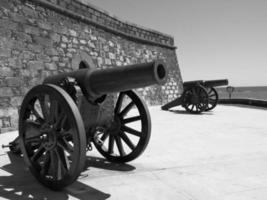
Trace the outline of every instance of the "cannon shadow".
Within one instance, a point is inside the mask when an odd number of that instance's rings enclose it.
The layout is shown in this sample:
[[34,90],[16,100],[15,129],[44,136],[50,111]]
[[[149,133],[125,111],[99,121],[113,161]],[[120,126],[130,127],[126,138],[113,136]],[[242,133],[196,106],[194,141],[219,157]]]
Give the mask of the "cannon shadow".
[[196,114],[192,113],[187,112],[189,111],[183,110],[172,109],[167,111],[177,114],[192,115],[198,116],[207,115],[213,115],[213,112],[211,111],[207,111],[200,113]]
[[1,169],[11,174],[6,176],[0,175],[0,197],[12,200],[36,199],[40,200],[44,199],[49,200],[69,200],[71,196],[81,200],[89,200],[87,199],[96,200],[104,200],[110,197],[111,195],[103,192],[78,181],[75,182],[71,185],[60,191],[54,191],[47,188],[43,186],[38,182],[35,179],[25,165],[22,157],[13,154],[9,152],[7,154],[10,160],[10,163],[0,168]]
[[101,158],[93,156],[87,156],[86,159],[85,167],[87,168],[90,167],[103,169],[107,170],[116,171],[121,171],[123,172],[132,171],[136,169],[134,166],[128,164],[122,163],[112,163],[103,158]]

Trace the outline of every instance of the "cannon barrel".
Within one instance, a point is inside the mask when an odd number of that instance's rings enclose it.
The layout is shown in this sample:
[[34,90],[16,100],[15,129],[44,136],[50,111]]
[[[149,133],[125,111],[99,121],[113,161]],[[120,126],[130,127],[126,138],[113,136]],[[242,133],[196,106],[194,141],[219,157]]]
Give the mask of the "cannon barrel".
[[160,61],[152,61],[154,62],[132,65],[116,67],[105,69],[80,69],[76,71],[56,75],[46,78],[44,81],[45,84],[60,84],[65,78],[70,77],[75,79],[77,83],[80,87],[84,95],[91,100],[95,100],[103,95],[110,93],[129,90],[137,88],[149,86],[154,84],[158,84],[162,85],[166,82],[167,78],[167,69],[164,63]]
[[219,86],[228,85],[228,79],[220,79],[218,80],[212,80],[204,81],[203,84],[205,87],[215,87]]

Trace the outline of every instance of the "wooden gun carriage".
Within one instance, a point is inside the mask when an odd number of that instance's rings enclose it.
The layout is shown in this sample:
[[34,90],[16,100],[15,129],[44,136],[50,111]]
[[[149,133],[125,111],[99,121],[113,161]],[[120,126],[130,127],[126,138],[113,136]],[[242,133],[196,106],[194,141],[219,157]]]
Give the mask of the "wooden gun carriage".
[[[92,149],[92,143],[101,154],[109,161],[121,163],[131,161],[139,156],[145,149],[149,141],[151,129],[151,122],[149,113],[146,105],[143,101],[132,89],[148,86],[155,84],[164,84],[167,79],[167,70],[164,64],[160,61],[128,66],[116,67],[102,70],[89,68],[81,69],[72,72],[60,74],[46,78],[43,83],[32,88],[26,95],[21,105],[19,116],[19,136],[7,145],[11,151],[18,154],[22,153],[24,159],[30,170],[37,180],[49,188],[56,190],[60,189],[74,182],[83,170],[86,157],[86,150]],[[104,107],[109,105],[109,109]],[[108,103],[105,102],[109,99]]]
[[181,106],[185,108],[188,112],[196,114],[206,111],[209,111],[215,108],[218,102],[218,94],[214,87],[226,85],[228,85],[228,80],[226,79],[221,79],[217,80],[207,80],[209,81],[200,80],[184,82],[183,85],[184,90],[181,96],[166,104],[162,106],[162,110],[167,110],[173,107],[181,105]]

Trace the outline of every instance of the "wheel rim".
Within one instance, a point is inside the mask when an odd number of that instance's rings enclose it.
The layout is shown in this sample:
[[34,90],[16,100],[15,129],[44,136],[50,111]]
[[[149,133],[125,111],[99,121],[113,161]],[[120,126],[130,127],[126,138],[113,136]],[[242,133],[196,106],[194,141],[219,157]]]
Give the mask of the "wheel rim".
[[69,95],[62,89],[56,86],[50,85],[40,85],[33,88],[26,96],[23,101],[20,112],[19,127],[19,132],[22,143],[21,147],[25,160],[34,176],[43,184],[53,189],[60,189],[70,184],[76,180],[83,168],[85,160],[86,138],[83,123],[77,107]]
[[101,146],[100,144],[96,145],[96,147],[100,153],[110,161],[113,162],[128,162],[140,156],[145,149],[147,145],[150,138],[151,130],[151,121],[149,113],[147,108],[145,104],[138,96],[135,92],[131,91],[127,91],[119,93],[114,109],[114,120],[110,128],[105,131],[98,136],[102,142]]
[[208,95],[205,89],[201,86],[194,86],[194,87],[187,89],[184,93],[184,100],[183,105],[188,112],[196,114],[200,113],[206,110],[206,109],[208,105]]
[[218,100],[218,94],[216,90],[212,87],[211,88],[207,88],[207,90],[209,101],[208,106],[206,110],[207,111],[211,110],[216,107]]

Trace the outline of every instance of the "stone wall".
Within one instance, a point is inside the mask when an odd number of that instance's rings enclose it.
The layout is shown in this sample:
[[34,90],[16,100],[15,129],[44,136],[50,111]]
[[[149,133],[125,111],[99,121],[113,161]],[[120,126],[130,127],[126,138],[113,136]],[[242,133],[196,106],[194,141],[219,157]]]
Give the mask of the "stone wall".
[[1,132],[16,129],[18,117],[18,109],[26,92],[34,86],[41,83],[45,77],[62,72],[68,72],[77,69],[76,59],[87,57],[99,68],[105,68],[151,61],[155,59],[163,59],[166,63],[169,69],[169,79],[165,86],[154,86],[136,90],[143,96],[149,105],[162,104],[176,97],[182,90],[182,81],[176,56],[173,37],[135,25],[124,22],[114,17],[112,17],[106,12],[77,0],[36,0],[32,1],[18,0],[0,0],[0,128]]

